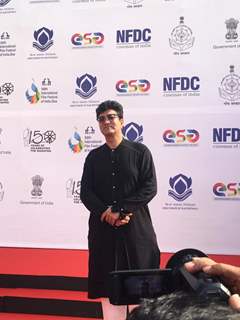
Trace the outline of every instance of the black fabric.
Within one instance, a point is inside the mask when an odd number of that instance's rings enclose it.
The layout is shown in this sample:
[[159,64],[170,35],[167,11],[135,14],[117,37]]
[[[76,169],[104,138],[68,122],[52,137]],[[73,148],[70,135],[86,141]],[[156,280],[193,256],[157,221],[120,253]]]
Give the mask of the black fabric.
[[[106,144],[90,152],[85,162],[81,185],[81,200],[90,212],[88,241],[89,245],[89,298],[108,297],[107,282],[109,272],[114,270],[129,269],[137,269],[158,268],[160,263],[160,255],[147,204],[156,195],[157,189],[155,170],[151,154],[147,147],[142,144],[128,141],[123,139],[121,143],[115,150],[111,150]],[[133,213],[130,222],[126,225],[116,228],[109,225],[108,223],[100,221],[101,214],[110,206],[114,207],[113,212],[122,210]],[[126,248],[129,256],[129,263],[126,257]],[[115,249],[118,242],[118,250]],[[116,257],[118,265],[116,267]]]

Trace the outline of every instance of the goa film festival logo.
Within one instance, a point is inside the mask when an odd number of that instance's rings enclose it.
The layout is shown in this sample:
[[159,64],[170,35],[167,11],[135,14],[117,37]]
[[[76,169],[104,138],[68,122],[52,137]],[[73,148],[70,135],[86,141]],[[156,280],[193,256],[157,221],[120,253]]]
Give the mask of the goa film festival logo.
[[125,138],[130,141],[137,142],[143,142],[143,126],[133,122],[131,122],[127,124],[122,128],[122,132]]
[[34,197],[41,197],[43,193],[43,192],[41,188],[42,184],[44,180],[44,178],[39,175],[36,175],[31,178],[33,186],[33,188],[31,192],[31,195]]
[[183,129],[177,130],[175,131],[171,129],[168,129],[164,131],[163,135],[163,139],[165,143],[165,145],[177,146],[182,145],[180,146],[189,145],[196,146],[198,141],[199,141],[200,136],[199,132],[195,129]]
[[0,7],[2,7],[8,4],[11,0],[0,0]]
[[175,199],[177,201],[183,201],[189,197],[192,193],[192,189],[191,188],[192,184],[192,180],[190,176],[188,179],[188,177],[182,174],[179,174],[175,176],[170,178],[169,181],[170,187],[173,189],[168,190],[168,195]]
[[53,30],[49,30],[48,28],[43,27],[34,32],[34,34],[33,35],[35,40],[37,40],[33,42],[33,47],[42,52],[47,51],[53,44],[53,39],[52,41],[53,34]]
[[99,32],[95,32],[93,33],[76,33],[71,37],[71,41],[75,48],[79,48],[84,47],[84,48],[91,47],[99,47],[103,44],[104,38],[104,37],[103,33]]
[[67,180],[66,185],[66,190],[67,198],[72,198],[74,204],[78,204],[81,203],[80,196],[80,191],[81,181],[79,180],[75,180],[72,178],[71,178]]
[[75,130],[73,137],[69,138],[68,143],[68,144],[70,148],[73,152],[74,153],[80,153],[84,147],[84,143],[81,138],[80,134],[76,131]]
[[40,99],[40,92],[34,82],[33,82],[30,89],[27,89],[26,93],[25,91],[25,95],[27,99],[30,103],[31,104],[36,104]]
[[116,89],[119,95],[141,95],[148,94],[148,90],[149,91],[151,86],[149,81],[145,79],[141,79],[139,80],[128,80],[130,81],[123,80],[119,80],[116,84]]
[[240,183],[232,182],[226,184],[222,182],[217,182],[213,187],[213,192],[216,200],[240,200]]
[[225,22],[227,30],[227,32],[225,36],[226,39],[229,40],[236,40],[238,37],[238,35],[236,31],[239,21],[239,20],[232,18],[229,19],[225,21]]
[[75,91],[75,93],[84,99],[88,99],[94,95],[97,91],[97,85],[96,87],[97,79],[97,78],[87,73],[76,79],[76,83],[78,87]]
[[2,182],[0,182],[0,201],[2,201],[4,196],[4,188]]
[[171,34],[171,38],[169,39],[170,47],[178,51],[183,52],[189,49],[193,46],[195,39],[193,36],[192,31],[189,27],[184,24],[184,17],[180,17],[180,21],[179,25],[172,30]]
[[221,84],[219,88],[219,93],[220,97],[235,104],[240,104],[240,102],[236,103],[239,99],[240,101],[240,77],[236,74],[234,72],[234,66],[232,65],[230,65],[230,73],[222,79]]

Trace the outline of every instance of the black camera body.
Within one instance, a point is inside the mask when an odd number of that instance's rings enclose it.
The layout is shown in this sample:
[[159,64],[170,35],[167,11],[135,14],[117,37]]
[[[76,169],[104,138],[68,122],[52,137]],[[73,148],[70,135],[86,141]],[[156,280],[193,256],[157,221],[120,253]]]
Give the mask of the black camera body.
[[189,291],[203,297],[207,298],[210,296],[218,296],[224,299],[228,299],[230,295],[229,290],[220,282],[218,278],[209,276],[203,272],[199,272],[195,274],[190,273],[184,268],[184,263],[191,261],[193,257],[207,257],[204,253],[195,249],[184,249],[176,253],[171,257],[166,266],[166,269],[125,270],[110,272],[110,290],[109,299],[112,305],[124,305],[139,304],[143,298],[154,298],[180,290]]

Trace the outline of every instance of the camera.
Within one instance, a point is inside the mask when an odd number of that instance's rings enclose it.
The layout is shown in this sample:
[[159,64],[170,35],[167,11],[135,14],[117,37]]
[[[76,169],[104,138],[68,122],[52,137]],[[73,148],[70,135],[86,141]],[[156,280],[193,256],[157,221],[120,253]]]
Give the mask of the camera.
[[184,267],[184,263],[191,261],[193,257],[207,257],[204,253],[196,249],[184,249],[175,253],[169,260],[165,269],[126,270],[114,271],[110,273],[109,284],[109,299],[111,304],[116,305],[124,305],[139,304],[143,298],[154,298],[180,290],[189,291],[203,297],[207,298],[211,296],[217,296],[226,300],[229,298],[230,294],[229,290],[221,283],[217,277],[211,277],[203,272],[199,272],[194,274],[189,273]]

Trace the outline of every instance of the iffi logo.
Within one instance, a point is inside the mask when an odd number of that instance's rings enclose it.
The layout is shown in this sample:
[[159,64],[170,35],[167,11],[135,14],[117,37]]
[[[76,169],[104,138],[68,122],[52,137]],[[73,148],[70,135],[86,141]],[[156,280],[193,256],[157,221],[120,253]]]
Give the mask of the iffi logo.
[[104,41],[104,37],[103,33],[97,32],[93,32],[95,33],[75,33],[71,38],[71,40],[72,44],[76,47],[86,47],[101,46]]
[[36,104],[40,99],[40,93],[37,87],[34,83],[32,83],[31,88],[32,89],[28,89],[25,93],[25,95],[28,101],[32,104]]
[[188,177],[182,174],[179,174],[169,179],[169,183],[171,188],[168,192],[168,195],[175,199],[177,201],[183,201],[189,197],[192,193],[192,189],[191,188],[192,184],[192,180],[190,176],[188,179]]
[[80,153],[81,151],[84,147],[84,143],[81,138],[80,134],[76,131],[75,130],[73,137],[72,137],[68,140],[68,144],[70,148],[73,152],[74,153]]
[[78,87],[75,91],[75,93],[84,99],[87,99],[91,97],[95,94],[97,90],[97,85],[96,87],[97,82],[97,78],[87,73],[76,79],[76,83]]
[[52,41],[53,34],[53,30],[49,30],[48,28],[43,27],[34,32],[34,37],[35,41],[33,43],[33,47],[34,47],[38,50],[43,52],[48,50],[53,44],[53,39]]
[[131,29],[121,30],[117,30],[116,38],[116,42],[117,44],[121,44],[128,43],[126,44],[135,43],[141,43],[150,42],[151,40],[151,29],[147,28],[146,28],[142,30],[140,29]]
[[0,0],[0,7],[2,7],[8,4],[11,0]]
[[213,128],[213,143],[216,144],[240,144],[240,128]]
[[143,130],[143,126],[141,125],[139,125],[133,122],[130,122],[122,128],[122,132],[125,138],[130,141],[139,142],[143,142],[143,135],[142,137]]
[[177,145],[192,145],[196,144],[199,140],[200,136],[198,131],[194,129],[184,129],[175,131],[170,129],[168,129],[164,131],[163,135],[163,139],[166,144]]
[[130,81],[123,80],[119,80],[116,84],[116,89],[119,94],[144,94],[148,92],[151,86],[149,81],[145,79],[141,79],[139,80],[128,80]]
[[217,199],[226,200],[240,200],[240,183],[231,182],[227,184],[221,182],[217,182],[219,183],[214,184],[213,188],[213,192],[215,196]]
[[232,64],[230,67],[230,73],[222,79],[221,84],[221,85],[219,88],[219,93],[220,97],[224,99],[232,102],[239,101],[240,99],[240,77],[236,74],[234,72],[234,67]]

